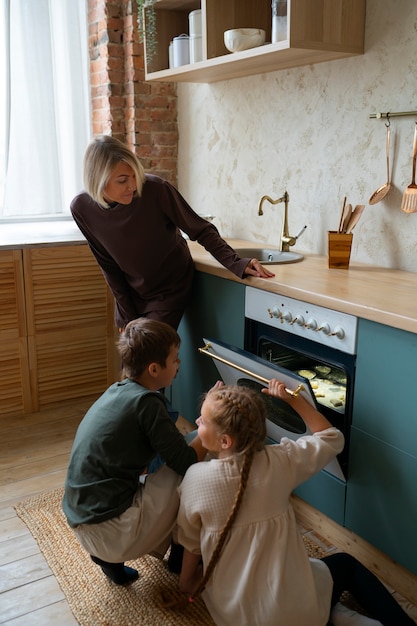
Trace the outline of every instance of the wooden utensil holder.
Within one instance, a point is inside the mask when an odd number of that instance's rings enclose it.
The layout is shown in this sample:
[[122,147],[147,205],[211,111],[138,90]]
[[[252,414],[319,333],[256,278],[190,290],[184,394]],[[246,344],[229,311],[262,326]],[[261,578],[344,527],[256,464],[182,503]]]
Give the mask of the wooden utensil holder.
[[349,269],[350,258],[353,236],[353,234],[340,233],[336,231],[328,231],[328,268]]

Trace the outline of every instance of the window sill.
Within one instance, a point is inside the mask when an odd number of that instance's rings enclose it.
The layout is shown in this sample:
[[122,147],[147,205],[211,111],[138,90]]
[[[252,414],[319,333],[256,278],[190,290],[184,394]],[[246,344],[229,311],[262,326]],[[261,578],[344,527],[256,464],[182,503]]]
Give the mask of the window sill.
[[78,228],[75,222],[71,219],[61,220],[63,219],[54,220],[49,220],[18,221],[12,222],[0,221],[0,249],[4,249],[19,248],[36,245],[55,245],[71,243],[85,243],[85,239]]

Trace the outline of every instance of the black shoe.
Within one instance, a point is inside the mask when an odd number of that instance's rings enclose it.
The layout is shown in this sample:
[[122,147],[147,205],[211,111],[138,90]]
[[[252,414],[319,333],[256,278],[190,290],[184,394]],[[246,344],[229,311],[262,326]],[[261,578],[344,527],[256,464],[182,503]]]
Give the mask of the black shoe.
[[138,579],[139,575],[137,570],[124,565],[124,563],[109,563],[102,560],[97,557],[90,555],[93,562],[100,566],[104,574],[109,578],[115,583],[119,585],[124,585],[129,584],[133,582]]
[[171,549],[170,554],[168,560],[168,567],[169,571],[176,574],[180,574],[181,572],[183,556],[184,549],[182,545],[173,543],[171,543]]

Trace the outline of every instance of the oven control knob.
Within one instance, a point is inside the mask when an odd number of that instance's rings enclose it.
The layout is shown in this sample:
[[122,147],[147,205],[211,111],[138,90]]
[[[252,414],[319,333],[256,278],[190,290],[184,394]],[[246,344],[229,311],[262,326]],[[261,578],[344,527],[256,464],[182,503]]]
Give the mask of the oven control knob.
[[281,312],[279,308],[277,307],[273,307],[272,309],[268,309],[268,312],[271,318],[273,317],[279,319],[281,318]]
[[330,325],[326,322],[322,322],[322,323],[316,330],[316,331],[320,331],[327,336],[330,335],[331,331]]
[[291,322],[292,320],[292,315],[290,311],[284,311],[281,315],[281,321]]
[[303,327],[305,326],[305,321],[304,317],[300,314],[296,314],[291,323],[291,325],[295,324],[295,323],[300,326]]
[[309,318],[305,326],[307,329],[316,330],[318,326],[317,321],[313,318]]
[[340,339],[344,339],[345,335],[345,332],[343,328],[341,327],[335,327],[334,331],[331,334],[330,332],[330,336],[335,336],[339,338]]

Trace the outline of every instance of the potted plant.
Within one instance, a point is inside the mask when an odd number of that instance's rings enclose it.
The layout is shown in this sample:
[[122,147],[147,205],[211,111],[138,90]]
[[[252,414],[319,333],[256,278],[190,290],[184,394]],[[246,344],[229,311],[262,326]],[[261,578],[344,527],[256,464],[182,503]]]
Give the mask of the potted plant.
[[140,43],[146,43],[146,59],[148,66],[156,53],[157,46],[155,0],[136,0],[137,10],[138,13],[137,18]]

